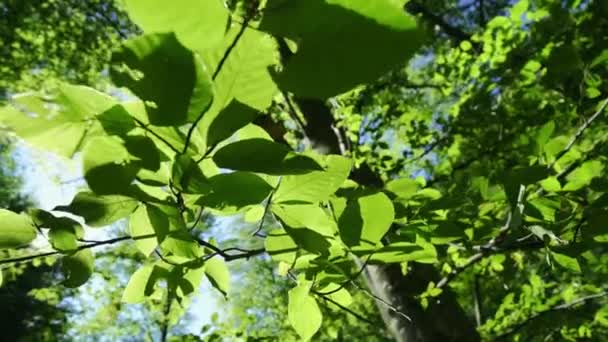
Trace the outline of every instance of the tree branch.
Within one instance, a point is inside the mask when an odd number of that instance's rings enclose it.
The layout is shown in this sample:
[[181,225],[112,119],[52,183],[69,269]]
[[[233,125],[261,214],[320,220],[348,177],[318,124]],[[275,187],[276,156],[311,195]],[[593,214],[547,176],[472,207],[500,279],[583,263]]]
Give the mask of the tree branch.
[[585,122],[579,128],[575,134],[571,139],[565,148],[557,154],[554,161],[549,165],[549,169],[552,169],[562,156],[563,157],[573,147],[576,142],[595,119],[601,115],[604,111],[608,105],[608,98],[603,101],[600,107],[589,119],[585,119]]
[[[234,49],[246,30],[249,22],[249,18],[245,18],[241,26],[239,31],[230,45],[225,52],[218,64],[212,76],[212,80],[215,81],[220,72],[231,53]],[[196,127],[206,112],[208,108],[202,111],[192,124],[188,130],[184,147],[182,154],[186,153],[188,148],[194,131]]]
[[557,305],[552,307],[538,312],[529,317],[523,321],[517,324],[506,332],[496,337],[495,340],[504,339],[511,335],[515,333],[528,324],[532,321],[551,312],[553,312],[570,309],[580,304],[583,304],[589,301],[597,299],[608,296],[608,292],[604,291],[599,293],[578,298],[570,302]]

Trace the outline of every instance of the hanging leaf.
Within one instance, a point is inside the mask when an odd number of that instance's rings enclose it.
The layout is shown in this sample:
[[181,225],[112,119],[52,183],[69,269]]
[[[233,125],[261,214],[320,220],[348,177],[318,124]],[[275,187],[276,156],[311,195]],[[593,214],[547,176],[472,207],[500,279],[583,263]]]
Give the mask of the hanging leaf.
[[145,206],[140,206],[134,211],[129,220],[129,232],[134,241],[138,250],[146,256],[150,256],[154,251],[158,245],[157,240],[156,233],[150,221],[147,210]]
[[[159,33],[174,32],[181,43],[190,49],[198,52],[211,48],[221,43],[228,22],[229,12],[222,1],[210,0],[175,0],[168,8],[165,1],[159,0],[126,0],[125,6],[130,18],[146,33]],[[150,8],[163,10],[151,11]]]
[[198,244],[190,234],[186,226],[183,218],[178,209],[173,206],[158,206],[147,204],[145,207],[148,215],[148,219],[157,237],[158,243],[163,251],[184,259],[184,261],[193,260],[202,256],[202,252]]
[[553,252],[551,254],[553,258],[557,264],[576,273],[581,273],[581,269],[579,264],[576,258],[565,254],[557,253]]
[[314,297],[309,294],[310,288],[310,283],[306,282],[303,282],[296,287],[290,290],[288,296],[288,319],[293,328],[304,341],[310,340],[320,328],[322,321],[322,315],[318,305]]
[[36,238],[37,232],[33,221],[27,216],[18,214],[5,209],[0,209],[0,249],[20,247],[26,245]]
[[209,181],[212,191],[209,195],[204,196],[198,203],[205,206],[221,211],[226,214],[236,213],[246,207],[258,204],[268,197],[273,188],[262,178],[252,173],[236,171],[238,172],[219,174],[210,178]]
[[181,44],[173,33],[151,34],[138,37],[125,42],[120,50],[116,51],[112,56],[112,61],[114,65],[110,70],[113,81],[119,86],[128,88],[145,102],[147,114],[151,124],[159,126],[173,126],[195,121],[197,117],[207,109],[212,102],[213,92],[210,77],[203,63],[196,55]]
[[118,220],[126,217],[132,214],[139,204],[137,200],[129,197],[117,195],[111,195],[99,196],[89,192],[79,192],[68,206],[58,206],[52,210],[68,212],[84,218],[86,223],[93,227],[101,227],[106,226]]
[[12,98],[12,105],[0,109],[0,121],[15,131],[17,135],[38,148],[51,151],[67,157],[72,157],[97,129],[98,125],[92,118],[107,111],[115,105],[116,101],[110,97],[91,88],[65,84],[61,84],[56,97],[52,99],[52,105],[40,95],[32,94],[18,95]]
[[114,194],[123,192],[134,180],[139,168],[130,162],[130,154],[124,145],[122,140],[116,137],[104,136],[100,136],[90,140],[83,150],[83,169],[86,181],[90,188],[94,193],[102,195],[107,194]]
[[413,55],[423,42],[423,34],[416,26],[416,21],[404,11],[402,2],[390,0],[365,1],[357,0],[293,0],[286,4],[276,4],[277,9],[266,11],[259,28],[276,36],[285,37],[298,42],[297,52],[288,60],[283,71],[274,77],[281,88],[292,92],[301,97],[324,99],[346,91],[359,84],[375,80]]
[[388,231],[394,219],[395,215],[393,204],[385,194],[381,193],[367,195],[349,200],[347,206],[339,219],[340,235],[345,243],[350,246],[364,245],[371,246],[377,245]]
[[290,265],[294,263],[297,255],[298,247],[297,245],[285,230],[281,229],[276,229],[269,232],[265,240],[265,248],[268,254],[276,261],[282,261]]
[[221,292],[226,298],[229,292],[230,286],[230,274],[227,266],[225,261],[219,256],[215,256],[205,262],[205,274],[213,286],[215,288]]
[[416,180],[408,178],[400,178],[389,182],[385,185],[385,189],[394,196],[399,199],[408,199],[415,195],[419,191],[420,185]]
[[258,114],[257,110],[246,105],[236,100],[232,100],[215,118],[211,123],[208,129],[206,145],[210,147],[228,138],[240,129],[253,121]]
[[285,224],[291,228],[307,228],[320,234],[327,237],[333,237],[337,232],[337,227],[335,222],[319,205],[299,204],[294,204],[292,205],[273,205],[271,206],[273,213],[279,217],[283,222]]
[[[322,293],[326,293],[333,292],[324,296],[327,297],[344,307],[348,307],[352,304],[353,300],[352,296],[350,294],[347,289],[343,287],[341,289],[339,284],[331,283],[326,286],[318,292]],[[329,307],[335,310],[342,310],[341,308],[330,302],[328,302]]]
[[63,271],[66,275],[66,278],[63,283],[64,286],[72,288],[78,287],[84,284],[89,279],[93,272],[94,268],[94,257],[92,251],[89,249],[84,249],[72,255],[63,257],[62,266]]
[[154,292],[154,287],[157,281],[162,278],[167,279],[169,278],[169,273],[167,269],[158,265],[148,264],[141,267],[133,273],[123,293],[121,301],[125,303],[134,304],[140,303],[144,301],[146,297],[150,296]]
[[327,200],[329,196],[336,192],[346,180],[351,170],[352,162],[346,158],[339,156],[330,155],[325,157],[322,161],[318,159],[319,164],[324,165],[325,169],[321,171],[313,171],[299,175],[291,175],[283,177],[280,184],[273,197],[273,202],[278,203],[283,203],[296,202],[300,203],[305,202],[314,203]]
[[172,175],[173,184],[178,190],[192,194],[204,194],[209,192],[211,188],[208,180],[203,173],[199,165],[190,157],[186,155],[180,155],[175,160],[173,164]]
[[317,170],[323,170],[321,166],[313,159],[307,156],[294,153],[286,146],[270,141],[263,139],[247,139],[226,145],[216,152],[213,157],[214,162],[220,167],[234,170],[256,172],[279,175],[299,174]]
[[65,217],[59,217],[52,220],[43,226],[49,228],[48,238],[52,246],[57,250],[63,252],[68,252],[76,250],[78,247],[78,240],[84,236],[84,230],[78,222],[72,219]]
[[223,43],[216,48],[203,54],[206,61],[212,70],[218,70],[219,63],[227,49],[232,46],[231,54],[223,62],[221,69],[214,80],[215,92],[214,100],[211,107],[202,119],[198,127],[208,146],[227,138],[230,132],[247,121],[252,120],[255,115],[269,107],[277,88],[269,73],[272,66],[277,63],[276,44],[273,37],[254,29],[246,28],[234,46],[233,44],[241,28],[239,24],[235,24],[229,29]]

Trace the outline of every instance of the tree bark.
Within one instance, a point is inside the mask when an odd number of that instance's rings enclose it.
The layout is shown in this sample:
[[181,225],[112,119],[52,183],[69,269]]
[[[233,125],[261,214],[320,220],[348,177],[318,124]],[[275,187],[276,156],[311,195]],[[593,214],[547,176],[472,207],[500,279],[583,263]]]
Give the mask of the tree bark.
[[[397,342],[426,341],[476,341],[480,339],[474,324],[467,316],[450,290],[446,288],[440,296],[432,299],[426,309],[422,308],[416,297],[425,290],[429,282],[439,280],[439,274],[434,267],[427,265],[412,263],[408,272],[404,277],[400,264],[372,265],[366,266],[365,279],[369,289],[375,296],[380,298],[410,317],[411,321],[396,313],[388,306],[377,300],[375,300],[385,325]],[[307,99],[294,99],[306,121],[304,128],[305,132],[313,147],[321,153],[343,154],[336,132],[333,128],[335,123],[330,109],[323,101]],[[370,187],[382,187],[382,180],[365,165],[351,173],[351,178],[363,186]]]

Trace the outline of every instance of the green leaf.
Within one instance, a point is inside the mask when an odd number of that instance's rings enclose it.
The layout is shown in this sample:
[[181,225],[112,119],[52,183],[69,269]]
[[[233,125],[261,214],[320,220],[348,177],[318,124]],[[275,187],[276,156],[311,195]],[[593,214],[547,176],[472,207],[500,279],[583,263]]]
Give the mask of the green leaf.
[[561,266],[574,272],[578,273],[582,272],[579,264],[576,258],[563,254],[553,252],[552,255],[555,262]]
[[[351,305],[353,301],[352,297],[346,288],[340,288],[340,285],[334,283],[330,283],[318,292],[323,293],[334,292],[330,294],[324,296],[328,297],[342,306],[347,307]],[[335,310],[343,310],[332,303],[328,302],[329,306]]]
[[[145,206],[139,206],[130,217],[129,222],[129,233],[134,238],[135,244],[139,251],[149,257],[158,245],[157,240],[156,233],[150,221],[147,210]],[[143,238],[141,237],[151,235],[151,237]]]
[[288,319],[293,328],[304,341],[310,340],[320,328],[322,321],[322,315],[319,307],[314,297],[309,294],[310,288],[310,283],[302,283],[290,290],[288,296]]
[[[223,139],[229,131],[251,119],[253,115],[264,110],[270,106],[273,97],[278,90],[272,78],[269,71],[277,61],[276,44],[274,38],[257,30],[248,28],[242,34],[236,45],[232,45],[241,28],[240,24],[230,27],[222,45],[204,54],[205,61],[215,71],[227,48],[232,47],[230,55],[224,60],[222,67],[214,81],[215,91],[214,100],[211,107],[202,119],[198,127],[199,131],[209,146]],[[230,124],[226,125],[223,121],[229,118]]]
[[416,243],[402,241],[389,244],[380,248],[360,247],[353,248],[353,252],[358,256],[367,260],[369,256],[369,263],[391,263],[414,262],[431,264],[437,262],[437,252],[434,245],[421,239],[417,239]]
[[154,270],[154,265],[149,264],[143,266],[134,272],[130,278],[128,283],[124,290],[121,301],[125,303],[134,304],[143,302],[148,294],[146,294],[146,289],[148,288],[151,277]]
[[402,2],[390,0],[363,1],[359,0],[293,0],[288,3],[277,5],[277,9],[265,11],[260,27],[261,30],[298,42],[297,52],[288,60],[283,71],[275,77],[281,88],[307,98],[327,98],[346,91],[359,84],[373,81],[393,68],[408,60],[422,44],[423,38],[422,32],[417,29],[415,20],[404,11]]
[[104,113],[115,105],[116,101],[110,97],[91,88],[63,84],[59,87],[57,96],[52,99],[55,105],[49,106],[46,99],[39,95],[31,94],[15,96],[12,100],[12,105],[0,109],[0,121],[16,132],[16,134],[38,148],[51,151],[67,157],[72,157],[95,131],[99,124],[94,121],[89,120],[100,114]]
[[254,205],[250,207],[250,209],[245,212],[244,217],[244,221],[250,223],[254,223],[258,222],[264,218],[265,210],[265,206],[263,205]]
[[89,249],[84,249],[72,255],[63,257],[62,268],[65,275],[66,273],[66,278],[63,283],[64,286],[72,288],[81,286],[89,279],[93,272],[94,268],[94,257],[92,251]]
[[546,191],[551,192],[556,192],[561,190],[561,185],[559,181],[556,177],[548,177],[540,182],[541,187]]
[[592,160],[584,163],[569,174],[567,177],[568,182],[563,186],[563,191],[577,191],[590,184],[593,178],[600,177],[603,175],[604,166],[601,161],[596,160]]
[[218,150],[213,157],[214,162],[218,165],[218,167],[241,171],[246,171],[280,175],[299,174],[317,170],[322,170],[321,166],[313,159],[307,156],[297,154],[293,152],[286,146],[267,140],[258,138],[238,141],[227,145]]
[[37,231],[32,220],[27,216],[18,214],[5,209],[0,209],[0,249],[20,247],[26,245],[36,238]]
[[307,228],[320,234],[327,237],[333,237],[337,232],[337,227],[334,221],[322,208],[317,205],[301,204],[297,204],[293,205],[272,205],[271,208],[274,214],[275,214],[288,226],[295,229],[300,228]]
[[221,292],[225,297],[227,296],[230,288],[230,274],[227,266],[225,261],[219,256],[216,256],[205,262],[205,274],[213,286],[215,288]]
[[181,191],[192,194],[204,194],[209,192],[211,188],[209,181],[205,176],[197,163],[190,157],[186,155],[179,155],[175,160],[173,164],[172,175],[174,186]]
[[130,162],[131,157],[122,140],[116,137],[104,136],[100,136],[90,140],[83,150],[83,169],[86,181],[92,191],[99,195],[121,193],[134,181],[138,168]]
[[282,261],[290,265],[294,263],[297,255],[298,246],[285,230],[281,229],[275,229],[269,232],[265,240],[265,248],[268,254],[276,261]]
[[84,237],[84,230],[78,222],[72,219],[65,217],[58,217],[60,218],[55,218],[44,226],[50,229],[48,236],[52,246],[57,250],[64,252],[76,250],[78,246],[78,239]]
[[156,171],[160,168],[161,156],[153,140],[147,136],[135,135],[123,137],[125,147],[129,154],[130,162],[138,167],[152,171]]
[[397,198],[400,199],[408,199],[415,195],[419,191],[420,185],[416,180],[408,178],[399,178],[401,179],[396,179],[389,182],[385,185],[385,189]]
[[[150,124],[160,126],[173,126],[193,121],[207,109],[212,102],[213,94],[211,81],[207,71],[201,60],[191,51],[182,45],[173,34],[150,34],[131,39],[123,44],[122,48],[112,55],[112,61],[115,65],[109,70],[113,80],[118,86],[125,86],[145,102]],[[125,65],[131,70],[125,71]]]
[[388,231],[394,219],[395,214],[393,205],[389,198],[383,193],[375,193],[377,194],[367,195],[349,200],[347,206],[339,219],[340,235],[345,243],[350,246],[364,245],[373,246],[377,245]]
[[132,214],[139,204],[137,200],[129,197],[117,195],[111,195],[99,196],[89,192],[79,192],[68,206],[58,206],[52,210],[68,212],[83,217],[88,225],[95,227],[101,227],[106,226],[116,221]]
[[258,204],[268,197],[273,188],[262,178],[252,173],[236,171],[238,172],[219,174],[208,179],[211,185],[212,191],[209,195],[203,197],[198,203],[207,207],[219,210],[228,214],[235,213],[249,206]]
[[124,106],[117,104],[100,114],[96,118],[100,123],[104,131],[109,135],[114,135],[123,136],[137,127],[133,118],[125,108]]
[[206,145],[210,147],[228,138],[240,129],[253,121],[258,114],[257,110],[246,105],[236,100],[232,100],[215,118],[211,123],[208,129]]
[[178,209],[173,206],[157,206],[148,204],[145,206],[148,215],[148,219],[156,234],[158,243],[162,250],[187,260],[192,260],[201,256],[202,252],[197,243],[190,234]]
[[352,164],[349,159],[339,156],[329,155],[322,160],[318,157],[319,164],[324,165],[325,169],[321,171],[312,171],[308,173],[300,175],[291,175],[283,177],[273,197],[273,202],[277,203],[298,202],[305,202],[314,203],[327,200],[329,196],[336,192],[346,180],[350,172]]
[[[130,18],[146,33],[159,33],[174,32],[181,43],[190,49],[198,52],[215,46],[221,43],[228,22],[229,12],[222,1],[210,0],[176,0],[168,7],[166,2],[161,0],[126,0],[125,6]],[[150,10],[152,9],[163,9],[161,10]]]

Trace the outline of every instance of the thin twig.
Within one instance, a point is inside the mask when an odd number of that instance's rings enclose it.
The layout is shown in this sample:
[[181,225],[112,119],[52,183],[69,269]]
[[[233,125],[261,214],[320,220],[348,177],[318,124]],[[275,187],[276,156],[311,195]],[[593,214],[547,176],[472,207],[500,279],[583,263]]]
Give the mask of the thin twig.
[[339,291],[344,288],[344,287],[350,283],[355,281],[364,271],[365,270],[368,263],[374,253],[371,253],[366,259],[365,261],[358,271],[353,275],[346,281],[343,283],[337,288],[333,290],[325,292],[317,292],[318,294],[323,295],[330,295]]
[[270,208],[271,203],[274,195],[276,191],[279,187],[282,179],[281,175],[278,179],[277,184],[274,189],[270,193],[264,208],[264,212],[257,228],[252,234],[252,236],[263,237],[265,237],[260,235],[260,233],[263,228],[264,220]]
[[550,164],[549,169],[552,169],[559,159],[565,155],[573,147],[577,140],[581,137],[584,132],[596,118],[600,116],[604,111],[608,105],[608,98],[603,102],[598,110],[588,119],[586,119],[584,123],[579,128],[575,134],[565,148],[557,154],[554,161]]
[[410,322],[412,322],[412,319],[407,315],[398,309],[394,306],[383,299],[381,297],[377,296],[366,289],[365,289],[360,286],[355,282],[351,283],[359,290],[371,298],[376,300],[384,305],[389,309],[395,313],[403,317],[409,321]]
[[351,315],[361,321],[369,324],[373,326],[377,326],[379,324],[378,322],[374,322],[368,319],[348,308],[335,301],[329,297],[326,296],[318,293],[319,292],[313,292],[314,294],[319,296],[324,300],[329,302],[333,304],[345,312]]
[[142,128],[151,134],[162,142],[172,150],[176,153],[177,153],[181,152],[164,138],[152,130],[148,128],[148,126],[143,122],[134,117],[133,116],[133,120]]
[[[108,240],[96,241],[88,244],[82,245],[75,249],[74,252],[80,251],[86,249],[92,248],[104,245],[109,245],[128,240],[136,240],[149,238],[157,236],[154,234],[143,235],[134,237],[130,236],[124,236],[111,239]],[[29,261],[34,259],[61,254],[61,251],[53,251],[49,252],[46,252],[24,256],[0,260],[0,265],[5,264],[16,263],[25,261]]]
[[532,321],[548,313],[557,311],[570,309],[577,305],[586,303],[588,301],[598,299],[603,297],[608,296],[608,292],[604,291],[599,293],[582,297],[566,303],[560,304],[538,312],[529,317],[523,321],[517,324],[506,332],[496,337],[495,340],[505,339],[507,337],[518,331],[526,325]]
[[[249,18],[245,18],[244,22],[243,22],[239,31],[230,45],[225,52],[218,64],[212,76],[212,80],[215,81],[231,53],[234,49],[246,30],[247,26],[249,22]],[[182,154],[186,153],[187,150],[191,141],[192,136],[198,124],[203,117],[206,112],[208,108],[205,108],[199,115],[192,124],[188,130]]]

